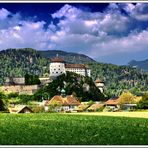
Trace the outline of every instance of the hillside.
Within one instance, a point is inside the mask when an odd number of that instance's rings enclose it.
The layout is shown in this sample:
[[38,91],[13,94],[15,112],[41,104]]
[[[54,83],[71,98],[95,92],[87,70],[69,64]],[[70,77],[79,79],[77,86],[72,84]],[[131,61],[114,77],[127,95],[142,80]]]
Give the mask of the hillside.
[[46,58],[52,58],[56,56],[58,54],[59,57],[63,58],[66,62],[71,63],[83,63],[81,64],[85,63],[96,62],[96,61],[89,57],[83,54],[74,53],[70,52],[67,52],[59,50],[49,50],[47,51],[38,51],[38,53],[42,56]]
[[66,74],[63,74],[59,76],[50,83],[47,85],[46,85],[35,93],[35,98],[41,99],[44,93],[48,93],[51,98],[56,95],[60,95],[61,94],[61,90],[65,89],[65,95],[70,95],[72,94],[77,97],[82,101],[87,101],[91,100],[96,101],[104,100],[104,96],[100,91],[95,85],[93,81],[90,77],[85,77],[72,72],[66,72]]
[[[120,94],[122,90],[129,89],[130,89],[135,92],[145,91],[148,90],[148,85],[147,87],[148,81],[148,74],[140,71],[136,69],[129,66],[119,66],[111,64],[105,64],[94,62],[89,62],[91,61],[88,57],[88,62],[91,69],[91,73],[93,80],[98,79],[96,78],[103,80],[105,83],[107,94],[111,96]],[[42,55],[45,52],[40,53],[40,52],[33,49],[27,48],[23,49],[9,49],[1,51],[0,52],[0,66],[1,64],[0,73],[0,84],[3,84],[5,76],[6,77],[21,77],[25,75],[27,73],[31,74],[35,74],[39,76],[41,76],[45,75],[49,73],[49,67],[50,59]],[[62,54],[59,53],[58,52],[59,56],[63,55],[67,58],[69,57],[63,54],[66,53],[65,52],[61,52]],[[50,56],[53,57],[58,53],[56,52],[51,51],[54,53]],[[71,59],[75,57],[75,53],[73,57],[71,52]],[[82,59],[81,61],[77,60],[77,63],[82,62]],[[68,60],[68,62],[72,62],[72,60]],[[86,58],[85,60],[84,64],[86,62]]]
[[148,89],[148,74],[146,73],[144,73],[134,68],[132,68],[128,66],[119,66],[111,64],[93,63],[89,64],[89,65],[92,71],[92,77],[95,81],[95,79],[100,79],[104,81],[106,87],[107,93],[110,97],[114,95],[114,96],[118,96],[123,90],[129,90],[138,95],[143,91],[147,91]]
[[143,71],[148,72],[148,59],[145,60],[141,61],[139,61],[133,60],[128,63],[128,65],[134,67],[138,69],[142,69]]
[[34,74],[39,75],[39,76],[43,75],[43,74],[48,72],[48,59],[45,58],[40,55],[35,50],[28,48],[24,48],[26,49],[9,49],[1,51],[0,52],[0,66],[1,64],[0,73],[0,84],[2,83],[5,77],[21,77],[25,75],[25,73]]

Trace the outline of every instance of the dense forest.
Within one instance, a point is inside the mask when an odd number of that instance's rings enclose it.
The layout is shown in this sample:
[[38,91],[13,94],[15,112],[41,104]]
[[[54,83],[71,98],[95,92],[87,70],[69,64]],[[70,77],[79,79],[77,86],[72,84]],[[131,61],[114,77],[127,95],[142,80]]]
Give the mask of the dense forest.
[[42,57],[39,53],[38,55],[37,51],[29,48],[24,48],[26,49],[9,49],[1,51],[0,52],[0,66],[1,64],[0,71],[0,83],[1,85],[4,81],[4,78],[7,77],[24,77],[26,73],[30,74],[37,75],[41,76],[47,73],[48,73],[49,61],[49,59]]
[[138,71],[137,69],[127,66],[118,66],[111,64],[93,63],[89,64],[89,65],[91,69],[91,74],[93,79],[100,79],[103,81],[104,81],[106,88],[106,94],[109,95],[111,96],[109,97],[121,95],[120,94],[125,90],[128,90],[135,94],[136,95],[142,95],[140,94],[148,90],[148,73],[146,73],[142,71]]
[[[127,89],[134,93],[138,95],[139,94],[140,96],[140,93],[148,90],[148,73],[139,70],[131,67],[129,66],[119,66],[111,64],[107,64],[99,63],[86,56],[77,54],[69,53],[70,54],[66,54],[66,61],[70,63],[74,62],[75,63],[73,59],[77,59],[77,63],[86,63],[90,66],[92,78],[93,80],[100,79],[104,81],[106,87],[106,91],[105,92],[108,96],[112,97],[114,95],[116,96],[120,94],[123,90],[127,90]],[[26,75],[24,74],[38,75],[39,77],[44,76],[48,76],[49,70],[49,66],[50,60],[47,55],[33,49],[27,48],[23,49],[9,49],[1,51],[0,52],[0,66],[1,64],[0,72],[0,82],[1,86],[4,83],[5,77],[23,77]],[[60,57],[64,57],[64,52],[61,52],[63,56],[61,56],[59,51],[58,50],[58,54]],[[51,58],[55,56],[57,52],[56,52],[51,51],[55,54],[49,57]]]

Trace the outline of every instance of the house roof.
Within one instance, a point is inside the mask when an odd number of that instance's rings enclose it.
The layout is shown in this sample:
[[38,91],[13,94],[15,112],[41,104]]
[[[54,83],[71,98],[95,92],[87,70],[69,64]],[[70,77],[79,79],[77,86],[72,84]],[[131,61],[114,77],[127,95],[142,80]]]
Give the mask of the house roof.
[[107,105],[118,105],[119,103],[119,98],[113,98],[111,99],[110,99],[104,103]]
[[64,59],[63,59],[59,57],[54,57],[56,58],[52,58],[51,61],[52,62],[60,62],[64,63],[65,62]]
[[103,83],[103,81],[99,79],[97,79],[96,78],[95,83]]
[[84,110],[88,108],[90,106],[86,104],[81,104],[75,109],[78,110]]
[[65,68],[79,68],[84,69],[88,69],[90,68],[86,65],[82,64],[67,64],[66,63]]
[[31,112],[32,110],[30,108],[25,105],[16,105],[16,106],[8,108],[10,113],[20,113],[24,108],[28,108]]
[[100,103],[96,103],[92,105],[87,109],[95,110],[99,108],[104,106],[105,105]]
[[47,105],[52,105],[57,103],[63,106],[71,105],[75,106],[73,105],[79,105],[80,104],[79,100],[71,95],[72,96],[67,96],[63,98],[62,96],[58,95],[55,96],[49,101],[44,104]]

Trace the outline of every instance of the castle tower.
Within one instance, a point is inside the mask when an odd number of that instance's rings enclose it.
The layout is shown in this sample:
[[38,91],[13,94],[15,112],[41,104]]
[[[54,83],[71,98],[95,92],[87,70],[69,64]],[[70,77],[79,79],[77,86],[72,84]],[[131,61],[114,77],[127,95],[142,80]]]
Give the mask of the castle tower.
[[104,82],[99,79],[98,78],[95,82],[96,87],[98,87],[102,94],[104,91],[104,86],[105,88]]
[[58,57],[58,53],[57,56],[55,58],[51,59],[50,68],[50,77],[53,78],[54,78],[64,73],[65,73],[65,62],[62,58]]

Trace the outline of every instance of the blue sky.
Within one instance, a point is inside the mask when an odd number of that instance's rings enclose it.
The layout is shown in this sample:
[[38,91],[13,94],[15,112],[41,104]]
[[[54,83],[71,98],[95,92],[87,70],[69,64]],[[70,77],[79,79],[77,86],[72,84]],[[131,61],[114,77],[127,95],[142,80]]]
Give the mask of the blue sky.
[[148,3],[32,3],[34,4],[28,3],[0,3],[0,50],[11,48],[20,48],[29,47],[34,48],[38,50],[60,50],[85,54],[101,62],[105,62],[120,65],[127,64],[131,59],[139,60],[143,60],[148,58]]

